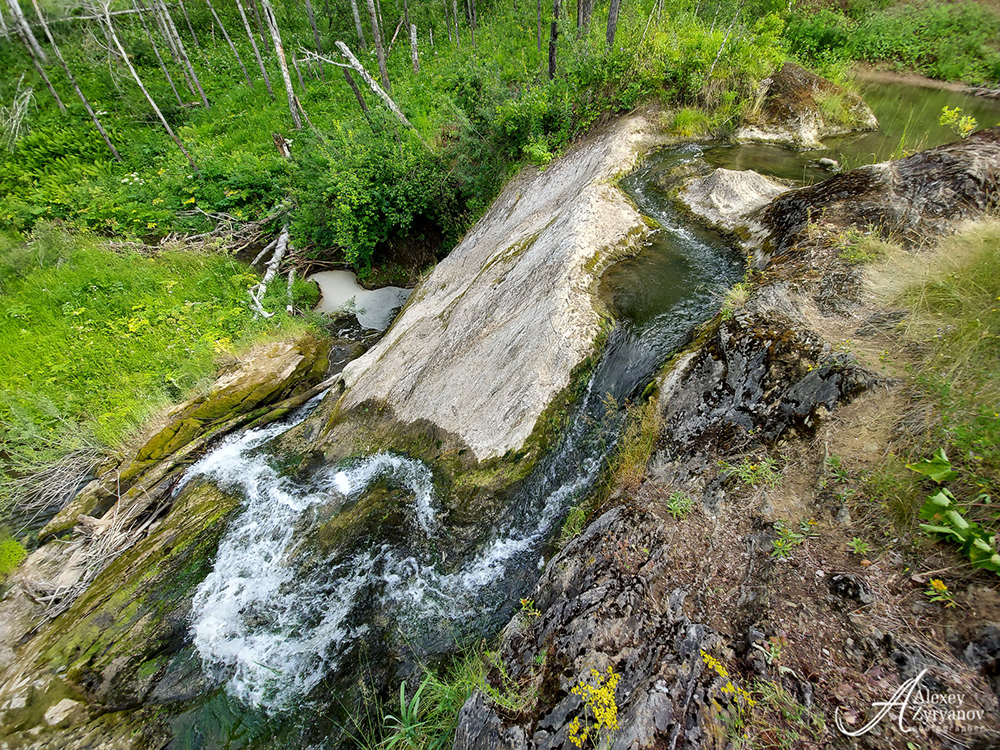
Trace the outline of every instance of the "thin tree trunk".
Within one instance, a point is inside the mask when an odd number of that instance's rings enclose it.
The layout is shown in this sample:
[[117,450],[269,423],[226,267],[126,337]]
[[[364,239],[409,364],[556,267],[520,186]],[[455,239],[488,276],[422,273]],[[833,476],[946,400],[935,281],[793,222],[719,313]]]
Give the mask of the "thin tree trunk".
[[44,50],[40,46],[29,25],[17,0],[6,0],[12,16],[12,21],[14,28],[18,31],[24,42],[32,53],[34,58],[38,60],[39,64],[47,62],[47,56]]
[[408,30],[411,25],[408,9],[408,1],[404,0],[404,18],[406,26]]
[[10,40],[10,35],[8,27],[5,19],[3,14],[2,5],[0,5],[0,35],[6,40]]
[[449,42],[453,42],[452,37],[447,0],[443,0],[444,14],[444,21],[446,28],[448,34]]
[[420,70],[418,54],[417,33],[417,28],[415,24],[410,24],[410,31],[411,53],[413,72],[418,74]]
[[[322,49],[313,11],[311,0],[305,0],[305,4],[310,25],[312,30],[317,53],[322,54]],[[323,82],[326,82],[325,71],[322,63],[320,60],[319,67]]]
[[386,58],[391,57],[391,51],[397,38],[400,31],[403,27],[404,17],[401,15],[395,31],[391,39],[386,52]]
[[250,88],[253,89],[253,83],[241,58],[225,27],[210,0],[205,0],[208,7],[215,21],[218,25],[228,45],[236,58],[247,83]]
[[455,38],[457,49],[461,49],[461,45],[459,32],[458,11],[458,0],[452,0],[453,17],[455,32]]
[[270,31],[275,51],[283,78],[291,114],[296,130],[301,130],[302,126],[295,100],[295,96],[281,39],[274,12],[269,0],[261,0],[264,18]]
[[326,143],[325,139],[312,122],[297,96],[295,96],[295,103],[306,122],[321,143]]
[[620,8],[621,4],[621,0],[611,0],[608,19],[606,37],[607,46],[610,51],[613,47],[617,27]]
[[61,53],[49,28],[46,20],[36,0],[32,0],[34,8],[47,38],[56,56],[81,102],[82,102],[90,117],[116,161],[121,161],[120,155],[112,143],[108,135],[86,97],[83,93]]
[[[29,39],[30,30],[22,15],[16,19],[18,22],[15,27],[29,55],[36,70],[56,102],[62,114],[67,114],[67,110],[65,106],[46,73],[36,52],[42,50],[32,35],[30,38],[35,41],[33,45]],[[24,33],[27,28],[28,34]]]
[[542,7],[541,0],[537,0],[537,44],[539,55],[542,51]]
[[368,107],[363,97],[348,68],[342,68],[345,79],[352,90],[356,98],[364,116],[373,132],[377,134],[377,130],[374,123],[371,118]]
[[273,102],[275,98],[269,77],[264,64],[246,13],[243,4],[243,0],[236,0],[236,4],[240,14],[244,27],[252,47],[254,55],[265,83],[268,92]]
[[559,0],[553,0],[553,19],[551,23],[548,56],[548,76],[550,80],[555,78],[557,66],[558,21],[560,12],[560,7]]
[[[183,107],[183,101],[178,92],[167,67],[164,62],[157,46],[154,38],[146,22],[142,12],[137,12],[137,15],[160,66],[162,71],[172,90],[179,105]],[[37,0],[32,0],[36,8],[36,13],[38,9]],[[143,6],[142,10],[146,10]]]
[[386,62],[386,57],[377,13],[374,0],[367,0],[367,5],[371,19],[372,30],[375,43],[381,81],[386,91],[391,93],[391,86],[389,80]]
[[337,41],[335,44],[343,56],[347,59],[351,66],[362,78],[371,89],[377,95],[404,126],[417,132],[419,139],[419,134],[391,98],[368,73],[349,49],[343,42]]
[[593,0],[583,0],[584,18],[584,30],[589,31],[590,24],[591,24],[593,8]]
[[299,64],[297,58],[296,54],[293,52],[292,60],[293,66],[296,71],[298,80],[300,85],[300,90],[305,94],[305,86],[304,81]]
[[715,58],[711,66],[707,77],[710,78],[721,56],[727,42],[737,22],[739,15],[746,0],[741,0],[741,1],[737,8],[732,21],[722,42]]
[[360,46],[362,50],[366,50],[367,46],[364,35],[357,3],[357,0],[350,0],[352,10],[355,22],[356,29],[359,39]]
[[475,18],[475,11],[474,0],[466,0],[468,19],[472,46],[474,50],[476,49],[475,28],[476,27]]
[[379,32],[381,36],[381,42],[384,48],[385,44],[385,37],[384,39],[385,27],[384,20],[381,8],[380,0],[375,0],[375,5],[377,13],[378,21]]
[[194,29],[185,6],[183,0],[177,0],[181,9],[188,27],[196,46],[201,50],[201,46]]
[[158,0],[159,11],[168,32],[172,37],[187,72],[194,84],[205,108],[210,109],[209,103],[188,55],[186,49],[166,6],[164,0]]
[[104,21],[110,36],[134,79],[169,135],[187,159],[195,172],[199,171],[197,165],[180,140],[169,125],[156,103],[146,88],[125,51],[113,27],[108,3],[103,5]]
[[258,9],[257,0],[250,0],[258,32],[261,37],[265,50],[265,54],[270,54],[271,50],[269,36],[265,31],[260,17],[260,13]]

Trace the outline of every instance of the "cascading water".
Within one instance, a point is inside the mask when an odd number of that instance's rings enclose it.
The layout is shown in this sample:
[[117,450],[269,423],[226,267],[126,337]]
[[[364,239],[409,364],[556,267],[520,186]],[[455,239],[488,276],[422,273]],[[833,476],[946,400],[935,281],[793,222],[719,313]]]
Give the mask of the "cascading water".
[[[506,498],[499,513],[486,514],[474,530],[453,528],[429,467],[407,457],[381,452],[338,466],[324,466],[304,476],[277,468],[281,460],[269,452],[269,441],[289,427],[287,423],[233,437],[190,469],[183,484],[207,480],[244,498],[243,508],[221,540],[213,571],[198,588],[192,606],[192,639],[205,670],[233,697],[276,716],[289,716],[288,709],[325,700],[380,658],[384,677],[391,679],[404,652],[418,661],[449,652],[464,638],[493,635],[505,623],[539,576],[545,546],[570,507],[591,489],[626,420],[622,405],[641,391],[671,351],[683,343],[690,329],[717,310],[721,293],[743,273],[737,258],[718,236],[689,227],[651,183],[655,171],[697,155],[680,148],[627,180],[624,186],[643,211],[660,222],[662,229],[637,259],[620,264],[605,276],[604,291],[621,317],[560,442]],[[365,652],[365,641],[379,645]]]

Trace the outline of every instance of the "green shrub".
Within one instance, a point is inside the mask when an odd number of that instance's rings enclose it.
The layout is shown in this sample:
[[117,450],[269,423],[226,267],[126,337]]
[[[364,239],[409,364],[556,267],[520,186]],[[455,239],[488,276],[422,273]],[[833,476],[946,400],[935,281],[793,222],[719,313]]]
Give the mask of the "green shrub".
[[27,557],[27,553],[23,546],[16,540],[7,536],[0,536],[0,580],[5,579]]

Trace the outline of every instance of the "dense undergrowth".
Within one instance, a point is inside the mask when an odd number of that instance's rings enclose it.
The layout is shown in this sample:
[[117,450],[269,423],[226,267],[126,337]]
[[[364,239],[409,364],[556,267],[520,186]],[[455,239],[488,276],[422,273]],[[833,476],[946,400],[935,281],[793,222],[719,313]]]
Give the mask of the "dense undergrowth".
[[[539,50],[535,5],[481,4],[474,50],[463,18],[460,47],[448,39],[439,4],[413,5],[409,11],[420,36],[421,72],[411,71],[408,46],[401,36],[388,60],[393,96],[423,139],[402,128],[369,91],[363,92],[372,114],[369,123],[337,68],[325,65],[326,80],[311,76],[303,61],[304,86],[294,88],[317,131],[294,132],[273,54],[265,57],[276,98],[270,99],[257,73],[252,90],[242,79],[234,57],[220,40],[209,46],[211,23],[207,10],[194,4],[190,11],[204,48],[185,38],[212,108],[207,110],[182,86],[180,70],[173,70],[184,105],[176,103],[140,27],[126,16],[116,22],[131,58],[200,169],[195,172],[155,121],[152,110],[91,22],[53,24],[63,52],[124,158],[114,163],[55,64],[48,71],[71,111],[63,117],[31,69],[22,45],[0,42],[0,63],[26,76],[8,75],[0,86],[0,102],[11,102],[20,86],[33,88],[35,103],[13,152],[0,155],[0,226],[25,231],[37,221],[58,219],[93,232],[154,240],[169,232],[204,228],[208,214],[225,213],[237,221],[260,217],[282,198],[294,197],[293,239],[305,254],[346,261],[362,270],[384,261],[393,251],[448,248],[483,210],[515,168],[526,161],[544,165],[573,138],[604,116],[629,110],[650,99],[706,105],[718,113],[717,124],[735,124],[742,100],[781,58],[779,1],[765,0],[707,8],[688,0],[675,0],[659,6],[650,0],[624,6],[612,49],[605,42],[606,6],[598,5],[588,33],[577,29],[571,17],[560,20],[557,75],[550,81],[547,72],[550,8],[543,9],[545,37]],[[334,57],[333,40],[345,40],[375,73],[374,53],[361,53],[347,4],[318,21],[324,53]],[[288,3],[278,13],[289,56],[313,45],[304,12]],[[220,10],[251,75],[253,56],[235,9]],[[282,158],[271,141],[272,132],[290,138],[292,159]]]
[[916,70],[934,78],[977,84],[998,84],[1000,80],[1000,18],[995,10],[979,3],[938,0],[896,3],[891,0],[850,0],[845,3],[810,2],[813,12],[799,12],[790,17],[786,33],[789,51],[809,64],[830,68],[852,61],[889,65],[899,70]]

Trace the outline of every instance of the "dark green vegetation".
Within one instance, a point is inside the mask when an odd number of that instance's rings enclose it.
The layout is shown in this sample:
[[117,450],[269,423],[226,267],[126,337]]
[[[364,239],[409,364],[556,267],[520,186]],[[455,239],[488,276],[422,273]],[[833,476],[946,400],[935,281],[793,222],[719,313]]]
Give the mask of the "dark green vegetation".
[[901,70],[914,69],[934,78],[963,81],[974,84],[995,84],[1000,82],[1000,19],[995,10],[979,3],[936,0],[918,0],[914,2],[894,2],[890,0],[847,0],[846,3],[808,2],[811,7],[807,13],[804,8],[790,19],[786,32],[789,51],[808,64],[827,66],[854,60],[877,64],[887,64]]
[[[325,81],[302,58],[314,45],[304,9],[297,3],[279,4],[277,15],[288,57],[297,56],[305,86],[290,65],[295,91],[315,128],[295,133],[276,59],[257,38],[275,92],[273,101],[266,91],[235,7],[218,9],[255,83],[251,90],[221,37],[212,44],[211,17],[204,3],[190,3],[189,13],[202,47],[196,46],[178,11],[175,19],[212,108],[206,110],[184,85],[182,70],[171,62],[162,38],[158,46],[184,103],[179,106],[134,15],[114,16],[114,23],[132,62],[200,170],[196,172],[167,136],[117,54],[108,55],[104,33],[90,20],[52,22],[58,44],[124,160],[115,162],[55,63],[46,68],[70,110],[63,116],[31,68],[24,46],[13,41],[0,44],[0,61],[9,72],[0,88],[0,100],[7,106],[19,91],[32,87],[36,108],[29,108],[22,135],[0,161],[0,225],[25,231],[40,219],[59,219],[96,232],[154,240],[171,231],[203,230],[222,217],[238,222],[265,216],[282,198],[294,200],[293,241],[306,256],[344,260],[362,270],[402,257],[424,257],[453,244],[517,166],[526,161],[544,165],[574,137],[606,115],[627,111],[651,98],[723,108],[726,121],[738,118],[739,102],[780,59],[781,2],[765,0],[707,7],[689,0],[667,3],[655,12],[652,0],[624,5],[612,48],[606,46],[607,6],[597,6],[589,31],[577,30],[574,17],[562,12],[555,79],[547,71],[550,6],[543,9],[544,40],[539,48],[534,4],[481,5],[474,49],[465,17],[460,19],[461,47],[449,41],[441,3],[409,4],[410,20],[417,26],[421,71],[413,73],[404,29],[387,60],[392,95],[417,132],[402,127],[355,74],[370,111],[370,124],[337,67],[324,65]],[[320,41],[325,56],[342,61],[332,42],[344,40],[373,74],[378,72],[373,53],[361,51],[349,5],[341,2],[328,11],[317,8]],[[291,159],[282,158],[272,141],[272,132],[291,139]],[[400,11],[383,7],[388,38]],[[362,18],[370,46],[371,25]]]

